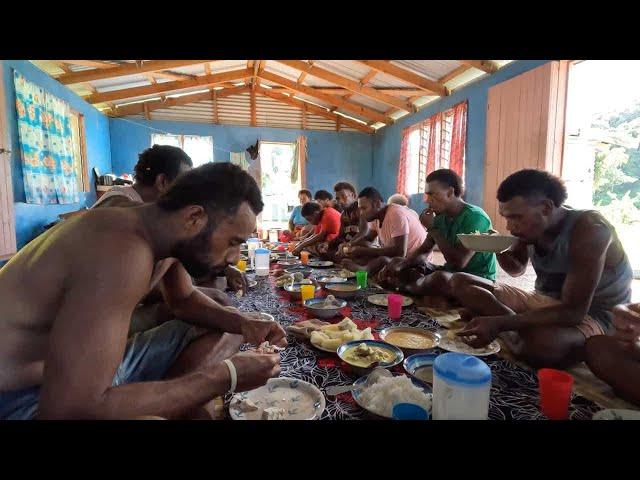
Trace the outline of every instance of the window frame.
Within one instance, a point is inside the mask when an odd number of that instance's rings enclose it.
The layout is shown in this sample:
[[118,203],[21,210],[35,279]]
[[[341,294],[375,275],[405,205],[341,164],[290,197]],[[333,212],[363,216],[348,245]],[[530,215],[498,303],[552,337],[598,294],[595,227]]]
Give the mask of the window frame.
[[78,132],[78,148],[80,156],[80,162],[76,163],[74,148],[74,167],[76,170],[78,190],[80,192],[86,193],[91,190],[91,186],[89,174],[89,164],[87,156],[85,119],[85,115],[74,109],[70,109],[71,115],[77,118]]
[[163,136],[173,137],[177,137],[179,141],[179,148],[186,151],[184,148],[184,143],[185,137],[192,137],[209,138],[211,139],[212,153],[212,157],[211,162],[215,162],[215,156],[213,147],[214,143],[214,139],[213,135],[205,135],[183,134],[159,133],[152,133],[150,136],[150,144],[151,148],[156,143],[153,141],[154,135]]

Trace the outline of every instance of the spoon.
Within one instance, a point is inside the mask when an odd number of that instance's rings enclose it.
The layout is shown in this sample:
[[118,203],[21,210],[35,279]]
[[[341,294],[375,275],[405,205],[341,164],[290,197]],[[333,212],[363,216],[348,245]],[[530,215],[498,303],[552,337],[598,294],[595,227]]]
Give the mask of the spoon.
[[344,393],[353,391],[360,388],[364,388],[369,387],[378,381],[381,377],[393,377],[392,373],[387,370],[383,368],[375,368],[368,376],[364,386],[360,385],[336,386],[331,386],[326,389],[326,394],[331,396],[335,396]]

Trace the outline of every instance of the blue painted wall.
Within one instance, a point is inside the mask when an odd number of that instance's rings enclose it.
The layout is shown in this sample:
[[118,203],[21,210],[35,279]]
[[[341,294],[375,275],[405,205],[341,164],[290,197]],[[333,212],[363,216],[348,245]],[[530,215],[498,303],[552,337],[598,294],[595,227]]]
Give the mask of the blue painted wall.
[[270,128],[262,128],[177,122],[110,119],[111,155],[114,174],[132,173],[139,153],[150,146],[151,134],[163,132],[177,134],[208,135],[213,137],[215,161],[229,161],[230,156],[229,152],[243,151],[258,140],[281,142],[295,142],[297,135],[307,136],[308,156],[306,173],[307,187],[313,191],[324,189],[331,191],[333,186],[337,181],[344,180],[354,183],[357,188],[362,188],[372,182],[373,136],[363,133],[310,131]]
[[[474,82],[448,96],[429,105],[415,114],[401,118],[396,124],[386,127],[374,136],[373,177],[373,183],[380,191],[385,198],[394,193],[396,183],[401,141],[402,130],[406,127],[421,121],[438,112],[443,111],[464,100],[468,100],[468,110],[465,177],[466,191],[466,201],[481,206],[483,201],[485,144],[486,134],[486,112],[489,88],[548,62],[547,60],[514,61],[492,75]],[[424,208],[422,194],[411,197],[411,207],[419,212]]]
[[58,205],[38,205],[25,203],[25,198],[15,105],[15,92],[13,80],[13,70],[15,69],[30,81],[39,85],[52,94],[69,103],[71,107],[84,115],[88,163],[90,171],[95,166],[102,172],[111,171],[109,127],[108,118],[67,88],[27,61],[21,60],[3,60],[3,78],[6,95],[6,115],[12,150],[11,160],[16,228],[17,245],[19,249],[43,231],[43,226],[56,220],[59,214],[77,210],[96,201],[95,189],[92,184],[92,191],[81,195],[81,200],[78,204]]

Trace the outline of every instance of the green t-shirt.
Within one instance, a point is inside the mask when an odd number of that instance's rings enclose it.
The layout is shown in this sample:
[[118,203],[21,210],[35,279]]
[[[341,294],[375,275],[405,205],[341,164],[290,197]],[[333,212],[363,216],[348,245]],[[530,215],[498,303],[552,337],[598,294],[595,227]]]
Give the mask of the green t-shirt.
[[[464,208],[457,216],[452,218],[442,214],[436,216],[434,220],[434,228],[438,230],[452,246],[458,246],[460,242],[457,236],[459,234],[471,234],[477,231],[484,233],[488,231],[492,227],[491,220],[482,208],[469,204],[465,204]],[[496,257],[494,253],[486,253],[476,252],[462,271],[463,272],[486,278],[494,281],[496,277]],[[457,271],[446,262],[444,268],[448,271]]]

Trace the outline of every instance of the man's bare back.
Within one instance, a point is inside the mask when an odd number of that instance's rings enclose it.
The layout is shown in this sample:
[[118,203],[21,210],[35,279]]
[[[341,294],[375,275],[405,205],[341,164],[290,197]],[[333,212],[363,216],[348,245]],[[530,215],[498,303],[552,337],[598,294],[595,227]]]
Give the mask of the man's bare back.
[[[111,288],[100,281],[101,267],[107,264],[119,271],[122,278],[130,278],[135,271],[135,279],[146,281],[139,286],[141,292],[148,288],[154,264],[151,248],[145,240],[139,213],[135,208],[111,208],[90,211],[80,216],[63,222],[36,238],[21,250],[0,272],[0,391],[14,390],[41,383],[44,361],[48,349],[50,334],[66,290],[76,277],[92,270],[96,289]],[[110,244],[109,250],[119,252],[136,251],[135,264],[128,263],[122,255],[108,256],[102,246]],[[92,309],[83,312],[87,322],[100,318],[99,311]]]

